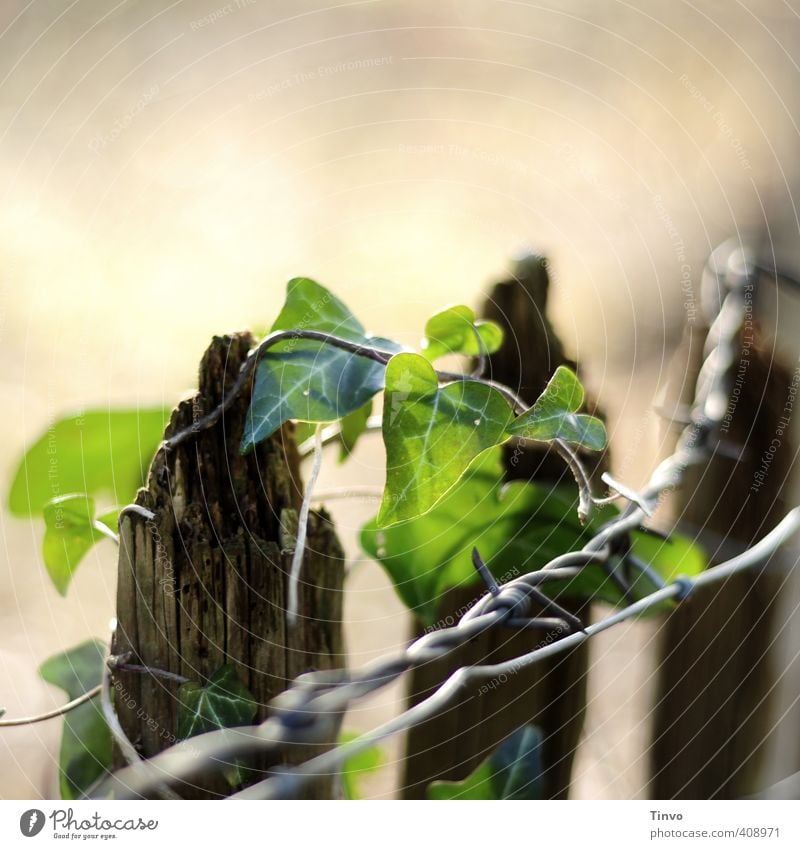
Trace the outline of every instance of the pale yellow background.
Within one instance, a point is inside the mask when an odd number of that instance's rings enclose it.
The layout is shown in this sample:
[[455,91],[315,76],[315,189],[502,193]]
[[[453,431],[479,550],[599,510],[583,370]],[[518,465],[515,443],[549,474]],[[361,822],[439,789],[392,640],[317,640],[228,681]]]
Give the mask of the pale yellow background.
[[[3,0],[0,4],[0,340],[3,352],[0,463],[4,487],[24,447],[61,411],[82,405],[171,403],[192,386],[197,360],[212,334],[269,323],[279,307],[287,278],[309,274],[332,288],[378,333],[415,343],[427,315],[449,302],[476,303],[484,286],[507,269],[510,256],[528,244],[548,252],[555,272],[552,312],[571,352],[586,363],[591,385],[609,409],[620,475],[636,484],[657,455],[655,420],[646,413],[695,292],[681,287],[682,277],[696,285],[705,254],[728,235],[770,232],[779,252],[790,255],[798,237],[792,195],[798,181],[800,7],[795,0],[672,2],[478,0],[329,2],[182,0]],[[0,702],[12,716],[47,708],[62,698],[36,680],[35,667],[43,658],[90,635],[104,636],[113,611],[114,551],[108,544],[88,557],[66,601],[47,584],[38,553],[40,526],[0,516]],[[617,630],[595,643],[596,657],[615,651],[613,672],[592,680],[592,711],[577,774],[578,796],[633,796],[641,792],[645,765],[635,757],[646,730],[647,667],[636,652],[651,632],[636,627]],[[358,561],[354,531],[374,507],[364,502],[335,511],[353,558],[350,642],[355,665],[405,638],[405,616],[376,565]],[[0,733],[0,797],[52,795],[58,722]],[[380,446],[364,447],[342,474],[327,472],[321,487],[382,483]],[[353,715],[350,727],[366,727],[396,708],[396,687]],[[374,793],[388,792],[390,776],[373,782]]]

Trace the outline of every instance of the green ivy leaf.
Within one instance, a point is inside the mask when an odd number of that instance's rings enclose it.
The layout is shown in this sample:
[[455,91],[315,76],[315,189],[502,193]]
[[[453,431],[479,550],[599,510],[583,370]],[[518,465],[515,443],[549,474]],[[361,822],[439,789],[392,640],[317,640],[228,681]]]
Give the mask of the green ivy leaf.
[[[381,749],[376,746],[371,746],[348,758],[343,764],[341,770],[341,782],[345,799],[352,800],[358,800],[364,798],[358,787],[362,776],[376,771],[384,764],[385,758]],[[340,735],[339,744],[341,745],[355,739],[360,735],[350,732],[345,732]]]
[[607,444],[606,430],[602,421],[592,416],[577,413],[584,401],[584,391],[576,375],[567,367],[559,366],[542,393],[531,408],[516,419],[509,427],[509,434],[533,440],[546,442],[559,439],[593,450],[602,450]]
[[496,448],[482,455],[455,486],[427,514],[383,529],[374,518],[362,528],[360,539],[362,548],[385,568],[403,602],[427,627],[435,624],[440,597],[452,587],[481,586],[470,557],[475,545],[498,580],[507,580],[542,566],[555,556],[586,544],[596,525],[581,526],[575,510],[575,495],[571,487],[550,488],[518,481],[504,483],[501,450]]
[[111,511],[99,517],[95,517],[95,500],[84,493],[66,495],[53,499],[44,506],[45,530],[42,547],[43,559],[50,578],[61,595],[66,595],[70,582],[81,560],[98,541],[115,534],[118,511]]
[[215,730],[249,724],[255,716],[257,708],[254,698],[240,680],[233,665],[227,663],[214,673],[205,686],[196,682],[189,682],[180,686],[178,693],[179,706],[178,719],[178,739],[183,740],[202,733]]
[[92,496],[107,495],[112,503],[127,503],[132,500],[138,487],[143,484],[147,469],[163,436],[164,427],[171,413],[169,407],[133,410],[96,410],[58,420],[42,435],[24,455],[14,475],[8,497],[9,510],[13,515],[22,517],[40,515],[45,505],[55,497],[72,492],[85,492]]
[[430,784],[427,791],[429,800],[533,800],[542,798],[542,735],[538,728],[528,725],[515,732],[507,739],[462,782],[436,781]]
[[402,352],[392,358],[386,370],[386,389],[383,416],[383,436],[387,454],[387,483],[378,517],[378,524],[388,525],[424,514],[458,481],[471,462],[483,452],[505,440],[507,427],[514,416],[505,398],[493,388],[471,380],[458,381],[440,388],[434,368],[423,356]]
[[[252,398],[241,446],[243,453],[273,433],[285,422],[292,419],[307,422],[330,422],[341,418],[365,405],[384,385],[384,365],[321,342],[299,339],[289,339],[268,349],[263,355],[257,369]],[[272,332],[284,330],[315,330],[390,352],[401,350],[396,343],[367,335],[362,325],[344,304],[325,288],[308,278],[295,278],[288,283],[285,305],[272,327]]]
[[477,320],[474,312],[469,306],[459,305],[443,311],[430,318],[426,324],[422,353],[428,360],[432,361],[448,354],[463,354],[475,357],[483,353],[492,354],[502,346],[503,332],[500,326],[491,321]]
[[[59,757],[61,799],[69,800],[80,798],[112,767],[112,737],[102,713],[98,698],[94,699],[65,714]],[[44,680],[62,689],[70,702],[102,682],[105,646],[99,640],[90,640],[66,652],[51,657],[40,666],[39,673]]]

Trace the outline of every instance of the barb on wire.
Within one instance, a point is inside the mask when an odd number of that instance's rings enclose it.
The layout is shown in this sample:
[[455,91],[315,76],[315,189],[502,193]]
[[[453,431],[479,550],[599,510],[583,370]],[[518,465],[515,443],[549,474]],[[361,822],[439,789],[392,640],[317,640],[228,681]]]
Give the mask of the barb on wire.
[[[489,591],[452,627],[431,631],[413,642],[402,652],[349,674],[343,670],[303,674],[272,703],[273,714],[259,726],[210,732],[174,746],[148,761],[129,766],[108,779],[103,788],[125,798],[148,796],[165,784],[176,782],[244,753],[279,752],[290,745],[329,742],[341,716],[352,703],[389,684],[412,667],[445,656],[483,632],[500,627],[547,629],[547,637],[532,651],[502,663],[458,668],[431,696],[387,722],[349,742],[326,751],[298,766],[275,768],[269,776],[232,796],[237,799],[272,799],[296,797],[310,782],[340,769],[348,758],[388,737],[408,729],[440,713],[469,683],[510,674],[579,644],[601,632],[669,600],[684,600],[696,587],[707,585],[763,562],[800,529],[800,507],[790,511],[778,525],[750,549],[692,579],[680,578],[666,586],[630,550],[630,533],[643,525],[665,494],[680,485],[688,468],[705,461],[715,450],[713,439],[726,409],[730,388],[730,370],[745,313],[749,270],[737,276],[729,270],[725,277],[727,293],[709,330],[705,362],[699,374],[691,414],[672,455],[658,465],[642,492],[632,491],[610,479],[605,482],[629,503],[619,516],[605,524],[580,551],[562,553],[541,568],[499,586],[476,549],[472,560]],[[600,564],[630,598],[630,586],[619,569],[638,571],[652,582],[657,589],[597,622],[586,626],[542,593],[540,588],[553,581],[570,581],[592,564]],[[530,615],[533,604],[554,615]]]

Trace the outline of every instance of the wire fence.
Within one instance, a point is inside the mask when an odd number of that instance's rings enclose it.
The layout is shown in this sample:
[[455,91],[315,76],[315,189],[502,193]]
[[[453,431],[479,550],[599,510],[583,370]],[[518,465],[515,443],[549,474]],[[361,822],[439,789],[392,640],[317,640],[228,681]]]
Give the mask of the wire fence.
[[[637,493],[604,474],[606,484],[629,502],[621,514],[606,524],[582,549],[557,556],[544,567],[498,585],[476,550],[472,553],[475,566],[487,586],[487,593],[453,626],[426,633],[395,656],[382,659],[360,671],[338,670],[303,674],[271,703],[272,715],[261,725],[210,732],[175,745],[149,760],[133,763],[102,782],[92,795],[125,798],[168,795],[164,790],[201,772],[234,764],[244,757],[280,753],[296,745],[325,745],[336,735],[342,716],[351,704],[388,685],[413,667],[442,658],[487,630],[501,628],[534,629],[545,633],[535,649],[503,663],[474,665],[456,669],[432,695],[383,724],[345,744],[331,748],[299,765],[275,767],[267,777],[230,796],[235,799],[282,799],[300,796],[310,783],[339,771],[349,758],[444,711],[468,686],[504,677],[576,646],[601,632],[668,601],[685,599],[697,587],[714,583],[768,560],[800,527],[800,508],[792,509],[773,530],[745,552],[690,579],[680,578],[666,585],[631,553],[631,532],[641,527],[666,495],[681,484],[688,468],[707,462],[719,445],[719,427],[726,413],[731,392],[731,373],[759,268],[742,251],[731,255],[723,268],[713,268],[716,291],[705,292],[711,321],[688,424],[680,435],[674,453],[657,467],[645,487]],[[658,589],[586,627],[540,590],[547,583],[573,580],[587,567],[599,564],[627,598],[631,599],[630,575],[644,577]]]

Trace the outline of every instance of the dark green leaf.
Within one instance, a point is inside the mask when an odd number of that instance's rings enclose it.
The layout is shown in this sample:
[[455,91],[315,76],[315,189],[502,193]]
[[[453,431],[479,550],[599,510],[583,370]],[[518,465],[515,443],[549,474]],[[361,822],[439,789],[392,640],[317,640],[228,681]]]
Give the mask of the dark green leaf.
[[[383,753],[379,747],[372,746],[357,753],[346,760],[343,764],[341,770],[341,780],[344,797],[349,800],[356,800],[364,798],[359,789],[360,780],[363,775],[374,772],[382,766],[385,760]],[[339,740],[340,745],[347,743],[360,735],[344,731]]]
[[528,725],[515,732],[508,738],[464,780],[459,782],[439,781],[433,782],[428,788],[428,798],[438,800],[530,800],[542,798],[542,736],[537,727]]
[[42,549],[43,557],[48,574],[60,593],[65,596],[75,571],[81,560],[96,542],[115,532],[118,511],[112,511],[99,518],[95,517],[95,501],[85,493],[60,496],[47,503],[43,511],[45,526]]
[[149,464],[162,439],[164,427],[169,418],[170,410],[166,408],[132,410],[96,410],[57,421],[42,435],[24,455],[15,473],[8,497],[9,510],[16,516],[40,515],[45,505],[55,497],[72,492],[85,492],[93,496],[105,495],[113,503],[126,503],[132,500],[138,487],[142,485]]
[[[112,765],[112,745],[111,734],[105,721],[98,699],[94,699],[65,714],[59,760],[61,798],[74,799],[81,797]],[[105,648],[100,641],[91,640],[71,650],[50,658],[41,665],[39,673],[44,680],[62,689],[67,694],[67,700],[72,701],[102,682]]]
[[495,322],[481,320],[477,320],[474,311],[467,306],[460,305],[452,307],[433,316],[426,324],[424,345],[422,353],[428,360],[432,361],[448,354],[463,354],[475,357],[482,353],[489,354],[493,353],[501,347],[503,339],[503,331]]
[[509,434],[533,440],[546,442],[559,439],[582,446],[591,450],[602,450],[607,442],[605,426],[599,419],[583,414],[577,414],[584,401],[584,391],[576,375],[567,367],[559,366],[542,393],[531,408],[516,419],[509,427]]
[[403,352],[393,357],[386,370],[386,389],[383,416],[383,436],[387,454],[387,482],[378,518],[379,525],[387,525],[412,518],[428,511],[459,479],[471,463],[484,451],[504,441],[513,414],[505,398],[493,388],[471,380],[458,381],[440,388],[434,368],[423,356]]
[[[290,339],[270,347],[263,355],[257,369],[251,404],[246,423],[241,448],[243,452],[272,434],[285,422],[292,419],[308,422],[327,422],[339,419],[365,405],[384,385],[384,365],[321,342],[299,339]],[[273,332],[284,330],[315,330],[390,352],[401,350],[396,343],[366,335],[364,328],[347,307],[325,288],[308,278],[295,278],[288,283],[285,305],[272,327]]]
[[178,696],[180,705],[178,719],[178,737],[182,740],[205,732],[248,724],[254,719],[257,706],[251,694],[241,682],[233,665],[226,664],[213,674],[205,686],[195,682],[189,682],[179,687]]

